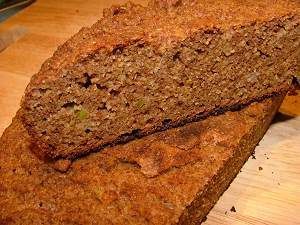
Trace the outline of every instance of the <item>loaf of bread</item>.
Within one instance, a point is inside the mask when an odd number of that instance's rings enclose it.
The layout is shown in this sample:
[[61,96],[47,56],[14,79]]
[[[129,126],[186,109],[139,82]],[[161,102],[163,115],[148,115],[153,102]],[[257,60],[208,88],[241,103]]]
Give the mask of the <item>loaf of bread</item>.
[[0,224],[11,225],[84,225],[122,225],[126,224],[137,225],[165,225],[184,224],[188,225],[199,224],[229,185],[251,153],[267,128],[282,99],[278,97],[259,103],[255,103],[239,111],[227,113],[183,126],[154,134],[125,144],[107,148],[74,161],[67,173],[58,172],[43,161],[41,161],[31,152],[35,150],[34,143],[22,124],[18,115],[0,139]]
[[89,28],[83,28],[65,43],[57,49],[53,56],[43,64],[40,71],[31,78],[22,105],[22,119],[27,129],[43,153],[51,158],[66,158],[71,159],[108,145],[125,141],[171,127],[179,126],[202,118],[283,92],[289,89],[293,75],[299,66],[300,2],[296,0],[260,0],[254,1],[216,0],[164,0],[151,1],[147,7],[130,3],[105,10],[103,18]]

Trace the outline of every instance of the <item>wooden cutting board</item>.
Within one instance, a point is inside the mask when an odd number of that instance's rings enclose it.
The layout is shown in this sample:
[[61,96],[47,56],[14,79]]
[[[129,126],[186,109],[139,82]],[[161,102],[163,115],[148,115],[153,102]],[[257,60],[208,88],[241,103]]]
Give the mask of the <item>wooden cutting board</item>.
[[[208,225],[217,224],[300,224],[298,213],[300,208],[300,95],[287,97],[284,102],[276,119],[256,150],[255,159],[249,159],[238,176],[210,213],[207,220],[204,224]],[[102,9],[111,6],[111,0],[91,0],[87,1],[73,0],[58,1],[54,0],[39,0],[32,5],[0,25],[0,38],[6,35],[4,39],[9,41],[9,46],[4,50],[0,52],[0,135],[10,123],[18,108],[24,90],[32,74],[37,72],[42,62],[51,55],[57,46],[77,31],[83,26],[88,26],[95,22],[102,14]],[[140,0],[134,1],[145,5],[146,1]],[[114,4],[125,2],[121,0],[115,0]],[[232,206],[236,208],[236,212],[231,211]]]

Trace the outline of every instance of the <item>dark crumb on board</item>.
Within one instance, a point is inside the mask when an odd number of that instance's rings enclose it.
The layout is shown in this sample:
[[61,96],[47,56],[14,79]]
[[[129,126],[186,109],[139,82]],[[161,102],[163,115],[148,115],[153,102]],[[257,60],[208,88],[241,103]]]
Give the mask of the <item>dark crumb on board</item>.
[[297,96],[298,94],[296,90],[297,89],[292,89],[286,94],[289,96]]
[[230,210],[232,212],[236,212],[236,209],[233,205]]
[[292,85],[293,83],[291,90],[289,90],[288,95],[289,96],[297,96],[298,94],[297,90],[300,90],[300,81],[299,74],[297,77],[297,74],[294,78],[293,76]]
[[263,167],[259,166],[258,170],[259,168],[259,171],[263,170]]
[[227,215],[227,211],[225,211],[225,215]]
[[279,181],[278,184],[279,185],[280,185]]
[[273,174],[274,174],[273,170],[272,173]]
[[252,159],[256,159],[255,153],[253,153],[251,154],[252,158]]

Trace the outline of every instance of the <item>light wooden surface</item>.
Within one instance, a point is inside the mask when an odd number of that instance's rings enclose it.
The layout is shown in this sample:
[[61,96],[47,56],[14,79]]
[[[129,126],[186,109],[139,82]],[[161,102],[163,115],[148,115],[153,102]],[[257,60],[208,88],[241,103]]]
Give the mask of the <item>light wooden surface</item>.
[[[283,113],[273,124],[256,150],[256,159],[249,159],[240,173],[209,214],[205,225],[222,224],[281,224],[300,224],[300,217],[298,212],[300,208],[300,115],[300,96],[287,97],[280,110]],[[38,0],[37,2],[0,25],[0,36],[10,30],[21,29],[26,31],[21,38],[0,53],[0,135],[10,123],[17,110],[25,88],[32,74],[37,72],[42,62],[52,54],[56,47],[83,26],[89,26],[101,16],[103,8],[110,6],[113,1],[105,0],[91,0],[87,1],[79,0]],[[236,207],[236,212],[230,212],[232,206]],[[116,4],[125,1],[119,0],[112,3]],[[135,1],[145,4],[146,0]]]

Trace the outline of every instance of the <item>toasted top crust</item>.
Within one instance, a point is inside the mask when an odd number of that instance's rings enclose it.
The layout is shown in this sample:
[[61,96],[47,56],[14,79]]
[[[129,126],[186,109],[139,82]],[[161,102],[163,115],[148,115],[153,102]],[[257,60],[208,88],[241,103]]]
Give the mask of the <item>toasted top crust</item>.
[[120,6],[114,6],[108,9],[104,10],[104,17],[89,28],[83,28],[57,49],[53,56],[46,61],[42,66],[40,71],[34,75],[27,89],[27,93],[33,88],[44,83],[51,80],[55,80],[64,71],[73,66],[78,62],[85,60],[96,52],[110,53],[116,48],[120,46],[125,47],[137,41],[155,46],[158,52],[163,52],[165,48],[191,35],[195,32],[204,29],[209,30],[213,28],[223,29],[227,29],[234,26],[243,26],[253,22],[258,22],[269,21],[276,17],[282,17],[289,14],[299,16],[300,8],[300,2],[297,0],[258,0],[254,1],[250,0],[241,1],[235,0],[164,0],[160,1],[156,0],[149,1],[148,7],[134,4],[129,2]]

